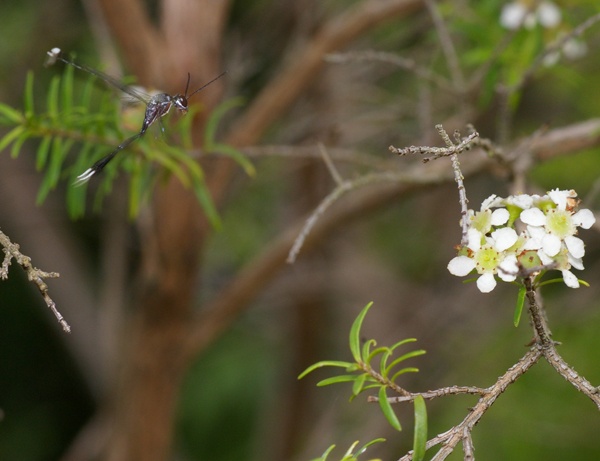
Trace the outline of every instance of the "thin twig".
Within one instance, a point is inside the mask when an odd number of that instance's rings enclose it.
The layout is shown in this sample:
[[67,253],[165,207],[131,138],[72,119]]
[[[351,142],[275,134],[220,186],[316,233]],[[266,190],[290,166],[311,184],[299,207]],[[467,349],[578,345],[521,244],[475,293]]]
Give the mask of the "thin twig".
[[[462,422],[446,432],[431,439],[426,443],[426,448],[429,449],[437,445],[441,444],[442,446],[432,459],[432,461],[441,461],[447,458],[454,450],[459,443],[469,437],[471,432],[474,427],[502,393],[536,363],[542,355],[542,348],[536,344],[514,365],[489,388],[484,396],[482,396]],[[398,461],[411,461],[413,452],[411,451],[404,456]]]
[[323,199],[319,205],[307,219],[302,229],[295,240],[286,260],[289,265],[294,263],[303,245],[305,240],[321,216],[328,210],[331,205],[348,192],[366,185],[383,181],[398,181],[398,176],[391,173],[387,173],[379,174],[375,173],[366,175],[353,180],[342,181],[334,190]]
[[440,14],[434,1],[432,0],[425,0],[425,4],[431,16],[437,31],[442,49],[445,56],[454,85],[455,91],[463,92],[465,87],[465,80],[460,65],[457,53],[450,34],[443,19]]
[[543,309],[537,299],[535,290],[530,277],[525,279],[530,316],[536,335],[536,339],[540,345],[544,357],[553,368],[579,391],[592,400],[600,411],[600,388],[594,386],[586,379],[575,371],[560,355],[556,349],[556,343],[552,340],[550,330],[548,327]]
[[467,431],[465,431],[463,442],[464,461],[474,461],[475,457],[474,456],[474,447],[471,435],[471,433]]
[[343,180],[337,169],[334,164],[326,148],[322,143],[318,143],[319,152],[331,175],[337,185],[340,186],[343,184]]
[[364,62],[364,61],[389,63],[408,71],[412,72],[417,76],[424,80],[431,82],[441,89],[450,92],[455,93],[456,89],[447,79],[425,68],[418,65],[414,60],[403,57],[393,53],[369,50],[363,51],[354,51],[343,53],[333,53],[326,55],[325,60],[331,63]]
[[461,222],[462,230],[461,245],[466,246],[468,242],[467,235],[469,226],[468,215],[468,201],[464,184],[464,177],[462,173],[458,159],[458,154],[469,148],[479,138],[479,134],[473,129],[470,135],[462,139],[459,132],[454,133],[456,145],[451,139],[440,123],[435,128],[446,144],[445,148],[422,146],[413,146],[400,149],[390,145],[389,150],[401,156],[409,154],[425,154],[430,156],[423,159],[423,162],[436,159],[441,157],[450,156],[452,163],[452,167],[454,174],[454,179],[457,184],[459,193],[459,199],[461,210]]
[[[489,388],[487,389],[470,386],[452,386],[418,393],[412,393],[406,396],[390,397],[387,399],[391,403],[412,402],[417,396],[421,396],[425,399],[429,400],[450,395],[466,395],[464,394],[478,395],[482,396],[489,392]],[[378,397],[372,396],[368,398],[369,403],[378,401]]]
[[0,231],[0,244],[5,255],[2,263],[0,267],[0,279],[8,279],[8,270],[13,258],[26,272],[29,280],[35,283],[47,305],[53,313],[65,332],[70,333],[71,329],[69,325],[57,309],[55,303],[48,294],[48,287],[44,280],[46,278],[56,278],[60,275],[55,272],[45,272],[32,266],[31,262],[31,258],[21,253],[19,245],[11,242],[7,235]]
[[397,148],[393,146],[389,146],[389,150],[394,153],[401,156],[412,154],[425,155],[430,155],[422,160],[425,163],[438,158],[450,156],[454,154],[458,154],[467,149],[472,142],[480,135],[476,132],[474,132],[464,138],[460,144],[455,145],[450,141],[450,146],[443,148],[439,147],[421,146],[411,146],[404,148]]

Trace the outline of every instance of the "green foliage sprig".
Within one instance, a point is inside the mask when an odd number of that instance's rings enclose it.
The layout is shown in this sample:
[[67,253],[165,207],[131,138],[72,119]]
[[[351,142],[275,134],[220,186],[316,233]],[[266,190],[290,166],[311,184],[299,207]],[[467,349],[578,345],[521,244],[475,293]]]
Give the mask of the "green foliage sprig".
[[[343,457],[340,461],[357,461],[359,456],[365,452],[367,448],[376,443],[384,442],[386,440],[382,438],[378,438],[371,441],[367,443],[360,448],[354,454],[353,452],[355,448],[359,442],[355,441],[346,452]],[[331,445],[323,454],[323,455],[310,461],[326,461],[328,456],[333,450],[335,447],[335,445]],[[379,459],[372,459],[368,461],[382,461]]]
[[[0,140],[0,151],[9,148],[13,159],[18,156],[25,141],[39,139],[36,151],[36,169],[44,174],[36,201],[41,204],[50,192],[63,180],[73,183],[79,174],[115,147],[130,134],[123,133],[121,129],[120,105],[106,92],[94,91],[96,79],[92,76],[81,86],[76,85],[72,66],[66,66],[62,76],[54,76],[48,88],[44,110],[39,110],[34,101],[34,79],[32,71],[28,73],[25,88],[23,110],[18,110],[0,102],[0,124],[10,128]],[[95,203],[96,207],[101,206],[102,200],[111,190],[118,173],[116,165],[129,173],[129,213],[132,218],[138,214],[141,206],[150,195],[157,181],[166,175],[174,175],[184,187],[192,189],[213,225],[219,226],[219,217],[206,186],[203,170],[197,161],[183,148],[161,142],[152,142],[147,135],[127,148],[127,155],[119,155],[103,173],[98,180]],[[214,138],[219,121],[232,104],[224,103],[224,109],[215,111],[209,118],[210,129],[205,138],[208,147],[212,149],[217,145],[220,152],[235,158],[247,172],[252,173],[252,165],[234,149],[217,143]],[[67,187],[66,194],[68,212],[73,219],[85,214],[87,186]],[[185,145],[191,146],[192,114],[184,118],[186,123],[178,123],[178,133]],[[75,160],[71,157],[72,152],[76,155]]]
[[[349,344],[354,362],[338,361],[321,361],[310,366],[299,375],[298,380],[315,370],[326,366],[343,368],[346,373],[328,378],[319,382],[316,386],[324,386],[339,383],[352,382],[352,393],[351,400],[363,392],[370,389],[378,389],[378,402],[383,413],[390,425],[400,432],[401,426],[397,416],[393,410],[387,396],[387,388],[402,396],[408,396],[412,394],[397,384],[396,380],[402,375],[409,372],[419,372],[416,367],[405,367],[399,368],[402,363],[408,359],[425,354],[425,350],[415,350],[404,354],[392,360],[392,356],[397,349],[406,344],[417,341],[413,338],[402,340],[389,347],[377,347],[375,339],[369,339],[361,345],[360,332],[365,317],[373,303],[369,303],[363,309],[353,323],[349,336]],[[422,397],[418,396],[414,399],[415,419],[415,430],[414,449],[415,453],[424,454],[427,437],[427,423],[425,403]],[[380,362],[375,366],[376,359]]]

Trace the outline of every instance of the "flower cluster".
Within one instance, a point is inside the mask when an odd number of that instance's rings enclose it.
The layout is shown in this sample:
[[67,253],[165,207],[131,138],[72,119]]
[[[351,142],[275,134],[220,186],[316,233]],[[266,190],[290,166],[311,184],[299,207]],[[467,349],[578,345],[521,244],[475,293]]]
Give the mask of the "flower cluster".
[[[538,25],[546,29],[557,29],[562,20],[562,15],[561,11],[557,5],[550,1],[542,1],[533,7],[529,1],[523,0],[517,0],[504,5],[501,12],[500,19],[501,26],[510,30],[516,30],[521,28],[532,29]],[[545,66],[549,67],[555,65],[563,54],[567,59],[576,60],[586,55],[588,50],[585,42],[575,38],[570,38],[564,43],[560,49],[547,54],[544,58],[543,62]]]
[[526,29],[531,29],[538,24],[545,28],[553,28],[558,26],[561,21],[561,11],[552,1],[542,1],[532,10],[525,1],[514,1],[504,5],[502,9],[500,20],[501,25],[507,29],[514,30],[524,26]]
[[579,203],[575,190],[562,190],[555,189],[543,196],[522,194],[503,198],[493,195],[482,203],[480,211],[469,210],[467,217],[469,221],[466,246],[460,248],[458,256],[452,259],[448,265],[449,272],[457,276],[466,276],[474,270],[478,273],[477,286],[482,293],[491,292],[497,284],[496,276],[505,282],[512,282],[524,271],[539,271],[544,268],[560,270],[566,285],[572,288],[580,287],[578,279],[569,269],[573,268],[584,270],[582,259],[585,253],[583,241],[576,236],[578,227],[588,229],[596,222],[592,212],[586,209],[576,210]]

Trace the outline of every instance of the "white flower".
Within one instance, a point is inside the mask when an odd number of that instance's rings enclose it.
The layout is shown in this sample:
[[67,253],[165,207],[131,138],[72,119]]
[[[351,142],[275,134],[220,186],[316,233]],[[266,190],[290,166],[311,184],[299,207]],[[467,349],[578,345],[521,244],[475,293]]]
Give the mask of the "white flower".
[[561,11],[552,1],[544,1],[539,4],[535,10],[531,10],[526,4],[518,1],[514,1],[505,5],[502,9],[500,19],[500,24],[505,28],[511,30],[515,30],[523,26],[528,29],[532,29],[538,23],[545,28],[553,28],[559,25],[561,20]]
[[[478,274],[477,287],[483,293],[491,292],[497,284],[497,279],[507,282],[515,281],[523,269],[545,273],[541,269],[555,269],[561,271],[565,285],[574,288],[579,287],[579,280],[569,269],[584,270],[582,259],[585,254],[584,242],[576,236],[578,227],[589,229],[597,221],[594,215],[589,209],[576,210],[580,202],[575,191],[554,189],[543,196],[522,194],[503,198],[492,195],[483,202],[480,211],[468,210],[466,217],[469,224],[466,238],[467,242],[456,257],[449,262],[448,267],[449,272],[457,276],[465,276],[474,271]],[[527,226],[520,235],[514,230],[519,221]]]
[[540,3],[537,9],[536,13],[537,19],[542,26],[546,28],[553,28],[559,25],[561,20],[561,11],[553,2],[545,1]]
[[518,269],[516,262],[516,255],[504,252],[517,242],[518,236],[514,229],[505,227],[492,232],[491,237],[486,237],[479,231],[473,228],[469,228],[467,246],[470,251],[469,256],[461,255],[452,259],[447,266],[450,273],[457,276],[465,276],[475,269],[480,276],[477,280],[477,287],[483,293],[487,293],[493,290],[497,283],[495,279],[496,273],[503,281],[511,281],[515,279]]
[[524,23],[525,17],[528,13],[527,8],[522,4],[518,2],[513,2],[505,5],[502,9],[500,20],[500,24],[505,28],[510,30],[514,30],[518,28]]
[[588,50],[586,43],[580,40],[574,39],[570,39],[565,42],[562,49],[563,54],[569,59],[574,60],[581,58],[587,54]]

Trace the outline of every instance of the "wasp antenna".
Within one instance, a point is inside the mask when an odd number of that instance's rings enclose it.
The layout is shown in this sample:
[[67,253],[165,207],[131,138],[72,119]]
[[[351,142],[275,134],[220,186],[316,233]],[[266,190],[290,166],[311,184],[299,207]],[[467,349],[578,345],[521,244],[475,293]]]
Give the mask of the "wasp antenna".
[[[211,80],[203,85],[188,96],[185,97],[189,98],[200,91],[205,88],[212,83],[224,76],[227,72],[228,71],[224,71],[216,77]],[[188,82],[189,84],[189,80],[188,78]],[[186,89],[186,93],[187,95],[187,91]]]
[[191,76],[191,75],[188,71],[188,75],[187,82],[185,92],[184,94],[186,97],[187,98]]

